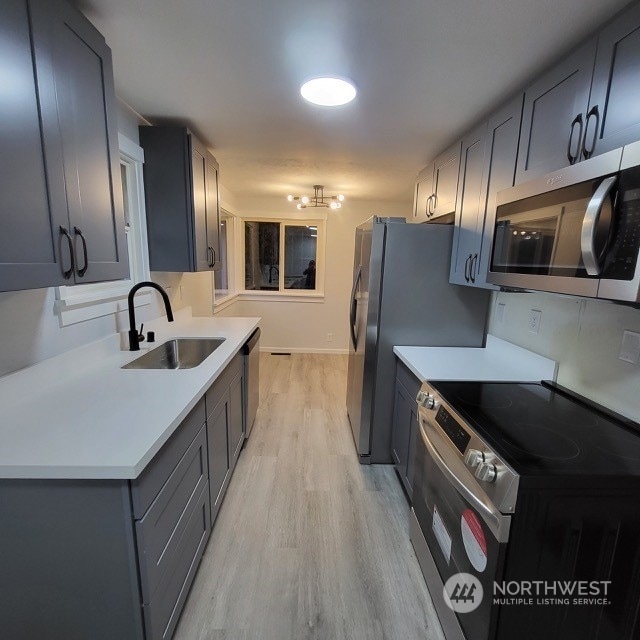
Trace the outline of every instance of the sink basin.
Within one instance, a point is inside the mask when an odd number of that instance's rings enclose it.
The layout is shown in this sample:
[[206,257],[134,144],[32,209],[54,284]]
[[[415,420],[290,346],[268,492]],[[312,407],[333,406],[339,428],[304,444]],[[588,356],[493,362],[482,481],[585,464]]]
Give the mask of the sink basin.
[[187,369],[197,367],[224,342],[226,338],[178,338],[164,343],[122,367],[124,369]]

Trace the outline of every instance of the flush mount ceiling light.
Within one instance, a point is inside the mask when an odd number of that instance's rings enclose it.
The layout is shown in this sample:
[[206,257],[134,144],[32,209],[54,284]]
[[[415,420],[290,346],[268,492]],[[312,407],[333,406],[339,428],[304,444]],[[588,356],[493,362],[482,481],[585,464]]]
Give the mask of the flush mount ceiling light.
[[301,86],[300,93],[304,99],[314,104],[322,106],[338,106],[346,104],[352,101],[356,95],[356,89],[351,82],[339,78],[331,77],[319,77],[306,82]]
[[324,207],[334,209],[340,209],[345,198],[342,194],[327,196],[324,195],[324,189],[323,185],[313,185],[314,195],[312,196],[298,196],[288,195],[287,198],[288,202],[301,201],[296,205],[299,210],[309,207],[313,208],[318,207]]

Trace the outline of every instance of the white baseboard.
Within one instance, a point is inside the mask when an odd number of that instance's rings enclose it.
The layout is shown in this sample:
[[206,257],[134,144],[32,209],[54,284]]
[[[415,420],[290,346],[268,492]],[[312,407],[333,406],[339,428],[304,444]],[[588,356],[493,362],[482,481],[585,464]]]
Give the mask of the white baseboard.
[[308,348],[273,347],[261,346],[260,348],[260,352],[271,353],[303,353],[316,354],[339,355],[349,355],[349,349],[330,349]]

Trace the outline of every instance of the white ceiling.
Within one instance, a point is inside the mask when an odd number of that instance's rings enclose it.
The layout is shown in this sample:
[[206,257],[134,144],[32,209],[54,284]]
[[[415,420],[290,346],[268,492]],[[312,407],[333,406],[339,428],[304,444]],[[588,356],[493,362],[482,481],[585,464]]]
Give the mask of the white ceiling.
[[[416,173],[451,140],[628,2],[623,0],[337,0],[78,0],[79,7],[104,34],[113,51],[116,91],[122,99],[152,122],[157,118],[181,118],[207,141],[221,165],[221,178],[226,187],[240,197],[278,196],[309,191],[313,183],[324,183],[327,193],[342,192],[353,198],[393,200],[410,199]],[[351,77],[360,91],[352,104],[334,109],[306,104],[298,94],[302,81],[322,73]]]

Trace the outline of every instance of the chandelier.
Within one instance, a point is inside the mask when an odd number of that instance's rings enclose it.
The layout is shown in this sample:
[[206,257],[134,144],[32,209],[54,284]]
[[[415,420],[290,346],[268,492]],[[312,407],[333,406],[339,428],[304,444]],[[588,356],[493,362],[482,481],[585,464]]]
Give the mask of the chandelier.
[[298,196],[288,195],[287,198],[288,202],[301,201],[296,205],[299,210],[309,207],[324,207],[334,209],[340,209],[345,198],[342,194],[327,196],[324,195],[324,185],[313,185],[314,195],[312,196]]

